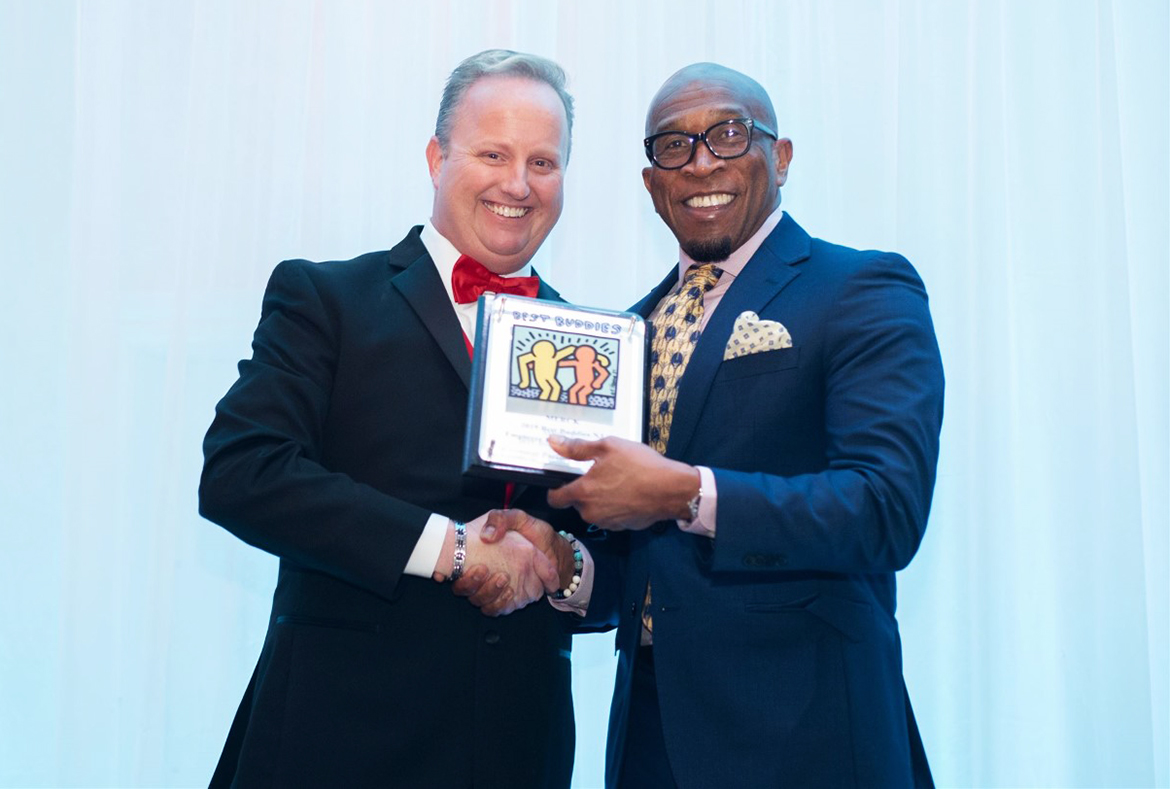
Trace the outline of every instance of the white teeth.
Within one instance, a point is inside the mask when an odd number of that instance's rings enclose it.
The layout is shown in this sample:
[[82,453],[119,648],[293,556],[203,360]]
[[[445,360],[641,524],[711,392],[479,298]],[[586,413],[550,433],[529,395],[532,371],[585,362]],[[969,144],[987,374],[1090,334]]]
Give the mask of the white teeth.
[[486,202],[483,204],[492,212],[500,216],[508,218],[518,218],[523,216],[532,209],[525,207],[508,206]]
[[719,206],[728,204],[734,199],[734,195],[723,193],[718,194],[701,195],[690,198],[684,201],[685,205],[691,207],[702,208]]

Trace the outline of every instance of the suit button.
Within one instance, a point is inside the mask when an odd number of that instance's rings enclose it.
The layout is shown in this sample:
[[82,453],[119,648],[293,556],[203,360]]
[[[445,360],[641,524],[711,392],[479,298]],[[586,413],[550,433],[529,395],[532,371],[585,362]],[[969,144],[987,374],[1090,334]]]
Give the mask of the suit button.
[[485,644],[494,645],[498,643],[500,639],[500,634],[496,631],[490,630],[485,633],[484,638]]
[[664,522],[655,522],[651,527],[651,531],[656,534],[661,534],[665,532],[668,528],[668,524]]
[[629,614],[631,617],[636,616],[637,612],[637,604],[632,602],[629,608]]

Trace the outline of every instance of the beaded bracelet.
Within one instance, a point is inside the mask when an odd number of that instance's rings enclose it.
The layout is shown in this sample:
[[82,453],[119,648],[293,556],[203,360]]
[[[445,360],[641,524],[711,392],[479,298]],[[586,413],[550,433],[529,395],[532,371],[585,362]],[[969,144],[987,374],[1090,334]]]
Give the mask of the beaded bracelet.
[[558,600],[567,598],[577,591],[580,585],[583,568],[583,556],[580,544],[576,538],[563,530],[558,533],[569,542],[573,551],[574,567],[574,573],[568,588],[561,590],[557,590],[552,596]]
[[455,543],[452,570],[448,580],[453,582],[459,579],[463,573],[466,556],[466,527],[464,523],[460,522],[454,522],[455,536]]

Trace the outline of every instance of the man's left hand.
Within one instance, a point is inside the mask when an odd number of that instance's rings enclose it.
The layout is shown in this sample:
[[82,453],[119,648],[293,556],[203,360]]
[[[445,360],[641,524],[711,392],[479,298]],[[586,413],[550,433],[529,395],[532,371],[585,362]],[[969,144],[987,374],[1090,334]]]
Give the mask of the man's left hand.
[[700,487],[700,476],[697,468],[664,457],[646,445],[614,437],[593,441],[552,437],[548,441],[557,453],[569,459],[594,461],[589,471],[575,480],[548,493],[548,503],[557,508],[575,507],[584,520],[608,530],[643,529],[660,520],[691,518],[688,503],[697,495]]

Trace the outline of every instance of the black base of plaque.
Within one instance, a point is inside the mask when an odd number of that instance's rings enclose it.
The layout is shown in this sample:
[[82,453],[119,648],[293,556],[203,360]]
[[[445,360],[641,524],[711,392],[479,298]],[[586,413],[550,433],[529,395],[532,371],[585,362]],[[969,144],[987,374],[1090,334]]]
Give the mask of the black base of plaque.
[[581,475],[575,473],[546,470],[537,471],[524,467],[518,467],[500,464],[490,464],[482,462],[467,463],[465,458],[464,475],[500,481],[506,481],[552,488],[557,488]]

